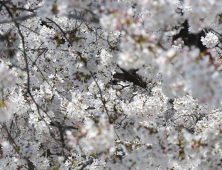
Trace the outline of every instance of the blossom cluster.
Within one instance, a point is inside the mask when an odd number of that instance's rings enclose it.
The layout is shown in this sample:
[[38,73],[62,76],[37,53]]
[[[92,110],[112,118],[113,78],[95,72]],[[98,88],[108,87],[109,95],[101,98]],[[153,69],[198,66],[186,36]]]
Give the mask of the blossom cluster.
[[211,169],[219,170],[222,166],[222,102],[222,63],[221,59],[222,51],[222,13],[220,0],[136,0],[13,0],[9,1],[0,1],[0,169],[40,170],[97,169],[101,170],[148,169],[164,170],[171,169],[177,170],[200,169],[206,170]]

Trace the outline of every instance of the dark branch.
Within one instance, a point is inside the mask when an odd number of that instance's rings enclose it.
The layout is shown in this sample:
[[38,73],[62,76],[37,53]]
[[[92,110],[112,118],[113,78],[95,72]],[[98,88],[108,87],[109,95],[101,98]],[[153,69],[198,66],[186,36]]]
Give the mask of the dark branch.
[[86,21],[91,23],[95,23],[98,24],[99,23],[99,19],[97,18],[88,19],[81,16],[78,16],[73,14],[69,14],[68,16],[67,14],[67,17],[72,18],[79,20]]
[[36,16],[35,12],[34,14],[22,16],[17,17],[5,20],[1,21],[0,20],[0,24],[10,23],[13,22],[24,21],[25,20]]
[[147,83],[143,81],[141,76],[136,73],[137,70],[133,70],[133,69],[129,71],[123,70],[125,69],[119,68],[121,69],[123,73],[116,73],[113,75],[113,79],[114,78],[124,81],[128,81],[134,83],[134,85],[137,85],[143,88],[146,88],[147,87]]

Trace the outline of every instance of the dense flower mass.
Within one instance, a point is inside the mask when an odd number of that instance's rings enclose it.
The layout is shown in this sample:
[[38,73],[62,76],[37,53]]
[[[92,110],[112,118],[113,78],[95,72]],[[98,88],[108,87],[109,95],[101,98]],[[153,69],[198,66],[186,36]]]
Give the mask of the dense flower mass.
[[219,42],[219,40],[217,36],[211,32],[207,33],[207,34],[205,38],[203,37],[201,37],[201,40],[203,44],[204,45],[208,48],[214,48]]
[[46,0],[0,0],[0,170],[84,170],[129,170],[190,170],[220,170],[222,166],[222,44],[222,0]]

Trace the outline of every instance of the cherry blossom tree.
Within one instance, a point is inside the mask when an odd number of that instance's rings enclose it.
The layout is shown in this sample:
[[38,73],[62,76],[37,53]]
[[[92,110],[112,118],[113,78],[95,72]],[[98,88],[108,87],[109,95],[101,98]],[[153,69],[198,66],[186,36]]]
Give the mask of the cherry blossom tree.
[[183,170],[196,169],[207,170],[211,169],[218,170],[222,168],[222,126],[221,122],[222,114],[222,64],[221,60],[222,48],[222,0],[0,0],[0,147],[0,169],[7,170],[91,170],[95,169],[102,170]]

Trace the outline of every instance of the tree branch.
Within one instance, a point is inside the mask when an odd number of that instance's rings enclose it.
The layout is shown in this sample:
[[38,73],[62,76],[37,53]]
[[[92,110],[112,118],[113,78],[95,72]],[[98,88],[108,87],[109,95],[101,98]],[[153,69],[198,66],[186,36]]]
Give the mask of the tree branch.
[[99,23],[99,19],[97,18],[88,19],[81,16],[80,16],[73,14],[68,14],[67,17],[72,18],[79,20],[86,21],[91,23],[95,23],[98,24]]
[[[11,22],[24,21],[25,20],[36,16],[36,13],[29,15],[21,16],[14,18],[1,21],[0,20],[0,24],[11,23]],[[0,3],[2,3],[1,1]]]

